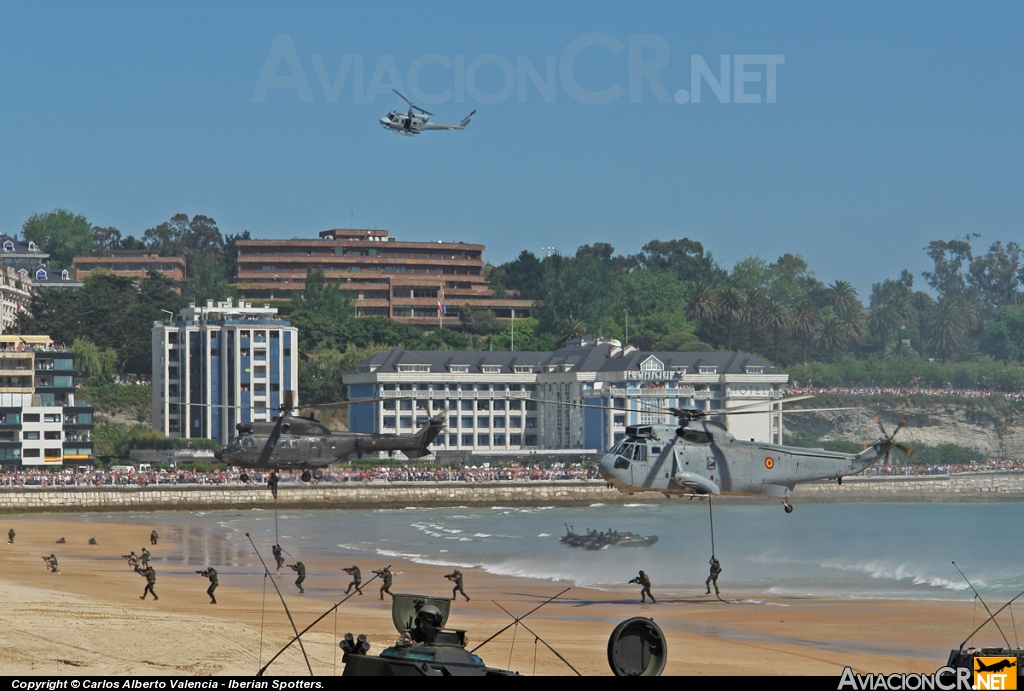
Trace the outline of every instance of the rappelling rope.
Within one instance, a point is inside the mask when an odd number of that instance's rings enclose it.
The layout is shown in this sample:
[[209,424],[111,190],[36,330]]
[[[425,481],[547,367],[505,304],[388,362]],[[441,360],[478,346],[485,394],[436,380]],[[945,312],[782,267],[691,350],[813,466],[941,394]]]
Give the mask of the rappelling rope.
[[263,599],[261,609],[261,627],[260,631],[261,635],[260,639],[259,662],[260,669],[262,666],[262,651],[264,632],[265,608],[266,580],[269,574],[265,573],[264,575],[263,588]]
[[712,505],[712,495],[708,494],[709,504],[710,530],[711,539],[712,559],[715,555],[714,536],[713,516]]

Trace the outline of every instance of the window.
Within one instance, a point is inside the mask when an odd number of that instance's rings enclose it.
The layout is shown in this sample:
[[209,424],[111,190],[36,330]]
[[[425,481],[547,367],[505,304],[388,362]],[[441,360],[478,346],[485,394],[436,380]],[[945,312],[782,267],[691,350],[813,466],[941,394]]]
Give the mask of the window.
[[477,434],[477,446],[490,446],[490,434]]
[[384,400],[383,403],[383,410],[394,411],[396,408],[396,402],[393,400]]
[[508,402],[508,406],[509,410],[518,411],[522,410],[522,401],[518,400],[512,400]]
[[462,400],[461,403],[461,410],[466,411],[470,411],[474,410],[474,405],[472,400]]
[[613,421],[614,425],[621,425],[619,426],[625,425],[625,415],[614,415],[614,419]]
[[537,426],[537,418],[533,417],[528,417],[526,420],[526,429],[535,429]]
[[514,428],[521,428],[521,416],[514,416],[509,418],[509,427]]
[[60,431],[44,431],[44,439],[49,440],[61,440],[61,435]]
[[[61,415],[58,413],[54,413],[52,414],[44,414],[43,418],[43,422],[48,423],[61,423]],[[28,417],[26,414],[26,422]]]
[[473,434],[462,434],[461,437],[461,446],[473,446]]
[[23,456],[26,458],[36,458],[40,457],[40,450],[37,448],[25,448],[23,451]]
[[501,369],[501,365],[483,365],[481,368],[483,373],[492,374],[496,374],[500,373]]
[[490,409],[490,401],[486,400],[477,400],[477,410],[482,411],[486,411]]
[[746,366],[745,370],[747,374],[764,374],[764,366]]
[[411,399],[402,399],[400,402],[400,410],[405,411],[412,411],[412,403],[413,403]]
[[401,373],[409,373],[416,372],[423,373],[430,372],[430,364],[407,364],[405,365],[397,365],[396,370]]
[[518,374],[529,374],[533,372],[533,367],[529,365],[515,365],[514,368],[514,372]]
[[493,421],[493,428],[505,428],[505,422],[506,422],[504,417],[495,417]]
[[402,429],[412,429],[413,424],[412,423],[412,416],[402,416],[400,419],[400,425]]
[[47,273],[44,269],[39,269],[36,273],[36,279],[41,280],[45,280],[47,277]]
[[505,441],[505,434],[494,434],[493,436],[494,446],[504,446],[506,442]]
[[69,280],[69,272],[65,269],[66,270],[62,270],[61,275],[62,280]]
[[5,241],[3,247],[4,251],[12,251],[14,250],[14,246],[13,242],[9,241]]
[[458,428],[459,426],[458,422],[459,418],[456,416],[449,416],[448,421],[448,426],[451,428]]
[[537,446],[537,435],[525,435],[524,440],[526,446]]
[[59,448],[46,448],[44,451],[44,457],[47,458],[58,458],[58,459],[62,457],[62,450]]
[[699,374],[717,374],[717,366],[699,366]]
[[664,364],[654,356],[650,356],[640,364],[640,371],[662,371],[664,368]]
[[448,446],[458,446],[458,434],[448,434]]
[[477,416],[477,428],[489,428],[489,416]]
[[504,411],[506,407],[506,401],[502,400],[494,400],[493,403],[493,410],[498,411]]
[[469,365],[456,365],[454,364],[449,366],[449,371],[453,373],[469,373]]
[[461,427],[466,428],[473,428],[473,417],[469,416],[462,417]]
[[519,434],[511,434],[509,437],[509,444],[515,446],[520,446],[522,443],[522,436]]

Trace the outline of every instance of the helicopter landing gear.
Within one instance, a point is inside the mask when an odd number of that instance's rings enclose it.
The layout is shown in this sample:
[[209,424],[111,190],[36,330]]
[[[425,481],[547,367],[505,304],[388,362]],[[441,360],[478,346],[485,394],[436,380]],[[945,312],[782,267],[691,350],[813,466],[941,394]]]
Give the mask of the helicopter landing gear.
[[301,480],[306,483],[310,482],[312,478],[311,474],[309,470],[304,470],[301,475]]
[[312,475],[314,479],[320,481],[323,477],[323,472],[321,469],[317,469],[313,471]]
[[245,483],[247,484],[249,481],[249,477],[247,473],[244,472],[240,474],[239,478],[240,482]]
[[782,502],[784,507],[785,512],[788,514],[793,512],[794,508],[789,502],[788,498],[784,498]]

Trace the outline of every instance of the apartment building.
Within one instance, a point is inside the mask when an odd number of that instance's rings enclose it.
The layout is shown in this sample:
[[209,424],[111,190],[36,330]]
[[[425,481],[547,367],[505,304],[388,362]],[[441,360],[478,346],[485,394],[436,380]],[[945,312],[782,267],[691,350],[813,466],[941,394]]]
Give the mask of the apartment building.
[[49,336],[19,335],[0,335],[0,466],[59,466],[63,464],[91,463],[93,458],[93,407],[91,401],[76,399],[75,353],[71,349],[53,343]]
[[305,278],[309,267],[321,266],[329,279],[340,281],[342,290],[352,297],[355,315],[380,316],[427,328],[434,328],[458,317],[458,309],[467,303],[475,310],[490,310],[499,319],[530,317],[532,301],[511,298],[497,299],[483,275],[483,245],[447,242],[401,242],[384,230],[338,230],[322,231],[317,239],[267,240],[239,240],[236,244],[238,255],[238,286],[245,300],[287,300],[304,289]]
[[153,382],[152,412],[153,428],[167,436],[186,438],[212,438],[224,445],[234,437],[236,423],[272,420],[284,399],[283,392],[296,389],[298,380],[298,330],[277,316],[277,309],[269,306],[255,307],[249,302],[229,300],[222,302],[207,301],[205,306],[190,305],[172,320],[154,323],[152,332]]
[[165,257],[155,252],[144,250],[120,250],[111,252],[108,256],[97,257],[87,256],[73,258],[77,281],[81,280],[96,268],[101,268],[116,276],[133,278],[139,281],[146,278],[149,272],[154,271],[175,282],[183,281],[185,277],[186,263],[182,257]]

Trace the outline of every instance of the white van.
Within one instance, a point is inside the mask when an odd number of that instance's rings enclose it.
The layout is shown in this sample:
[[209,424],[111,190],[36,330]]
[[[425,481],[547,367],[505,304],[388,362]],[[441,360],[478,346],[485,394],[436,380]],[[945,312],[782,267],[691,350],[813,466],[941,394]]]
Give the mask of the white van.
[[114,473],[121,474],[131,474],[137,472],[133,466],[123,465],[110,465],[110,471]]
[[151,465],[147,463],[140,463],[138,467],[138,471],[141,473],[142,472],[150,472],[152,469]]

